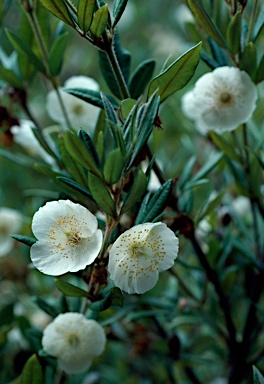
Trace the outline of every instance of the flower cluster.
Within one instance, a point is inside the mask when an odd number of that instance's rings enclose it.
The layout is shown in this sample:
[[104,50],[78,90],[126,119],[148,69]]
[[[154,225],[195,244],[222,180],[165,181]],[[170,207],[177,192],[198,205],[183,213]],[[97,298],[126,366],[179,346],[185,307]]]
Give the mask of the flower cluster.
[[68,313],[60,314],[44,329],[42,341],[43,348],[48,354],[57,358],[59,366],[62,370],[69,374],[76,374],[86,371],[92,363],[92,359],[102,354],[105,348],[106,340],[105,332],[100,324],[94,320],[87,319],[83,314],[70,312]]
[[196,126],[199,131],[204,134],[211,130],[220,133],[227,131],[231,131],[235,129],[241,124],[247,122],[251,116],[256,106],[257,94],[257,90],[255,85],[246,72],[234,67],[220,67],[209,73],[205,74],[197,81],[193,90],[184,95],[182,102],[182,108],[185,115],[189,118],[195,121]]

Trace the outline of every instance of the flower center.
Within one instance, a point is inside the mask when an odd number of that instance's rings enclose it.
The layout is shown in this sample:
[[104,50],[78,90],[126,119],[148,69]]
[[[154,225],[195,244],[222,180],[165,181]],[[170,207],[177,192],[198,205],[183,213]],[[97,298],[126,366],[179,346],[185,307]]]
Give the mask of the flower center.
[[229,103],[232,99],[232,95],[231,94],[227,92],[223,92],[220,96],[220,101],[225,104]]
[[83,113],[83,106],[79,104],[75,104],[74,106],[73,104],[72,110],[74,114],[78,115]]
[[131,244],[129,248],[130,248],[129,251],[131,252],[131,256],[134,257],[142,256],[147,257],[146,252],[145,253],[144,249],[141,244],[137,243],[135,244]]
[[79,342],[79,337],[75,334],[70,334],[69,336],[68,334],[67,340],[71,347],[75,347]]
[[75,246],[73,245],[77,245],[80,242],[81,238],[78,234],[79,233],[67,233],[66,236],[67,234],[68,242],[69,244]]

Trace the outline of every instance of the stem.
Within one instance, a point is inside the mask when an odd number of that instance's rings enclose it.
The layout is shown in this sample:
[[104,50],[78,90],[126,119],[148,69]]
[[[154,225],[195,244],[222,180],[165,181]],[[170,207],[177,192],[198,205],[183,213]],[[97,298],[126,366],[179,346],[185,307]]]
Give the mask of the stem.
[[186,375],[190,380],[193,384],[202,384],[200,380],[197,377],[193,371],[190,367],[185,367],[185,373]]
[[130,94],[127,86],[125,81],[120,67],[116,56],[113,47],[113,43],[106,37],[107,40],[105,46],[106,44],[105,52],[111,65],[114,74],[117,82],[118,84],[122,99],[125,99],[130,98]]

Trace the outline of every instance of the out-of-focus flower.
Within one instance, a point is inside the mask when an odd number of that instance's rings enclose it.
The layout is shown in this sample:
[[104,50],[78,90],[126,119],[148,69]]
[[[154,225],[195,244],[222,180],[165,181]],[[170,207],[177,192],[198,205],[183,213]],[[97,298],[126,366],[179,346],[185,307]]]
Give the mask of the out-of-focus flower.
[[243,196],[237,196],[232,202],[232,206],[233,208],[239,216],[243,217],[248,214],[251,214],[251,206],[250,201],[247,197]]
[[8,254],[13,248],[15,240],[10,237],[10,234],[14,233],[20,230],[20,229],[22,225],[22,216],[20,212],[10,208],[5,207],[1,207],[0,210],[0,256],[4,256]]
[[257,90],[256,86],[245,71],[242,71],[237,68],[224,66],[217,68],[213,71],[202,76],[196,83],[193,90],[184,95],[182,101],[182,109],[184,114],[195,122],[197,129],[202,133],[206,133],[211,130],[220,133],[236,129],[239,125],[246,122],[251,116],[256,106],[257,94]]
[[91,364],[94,357],[101,355],[105,348],[106,338],[105,333],[101,325],[94,320],[86,319],[83,314],[70,312],[68,313],[60,314],[44,329],[42,341],[43,348],[48,354],[57,358],[60,368],[68,374],[75,374],[83,372],[87,370]]
[[69,200],[60,200],[46,203],[46,205],[38,210],[33,217],[32,226],[32,230],[38,241],[31,247],[30,254],[31,259],[36,268],[42,272],[54,276],[63,274],[67,272],[75,272],[83,269],[94,261],[100,250],[102,243],[102,232],[98,229],[98,223],[96,217],[87,209],[81,205],[73,203]]
[[180,4],[180,5],[176,7],[174,12],[174,16],[177,22],[177,26],[178,24],[184,31],[185,33],[185,24],[188,23],[194,23],[194,18],[192,13],[186,4]]
[[154,287],[158,280],[159,272],[166,270],[171,268],[178,253],[178,239],[175,235],[164,223],[159,222],[157,223],[151,223],[139,224],[124,232],[114,243],[110,251],[108,268],[110,273],[110,277],[114,282],[117,287],[130,294],[136,293],[141,294],[149,290]]
[[[100,110],[100,108],[94,106],[78,98],[63,91],[63,89],[76,88],[80,88],[98,91],[99,87],[98,83],[92,78],[84,76],[73,76],[66,81],[63,88],[58,89],[64,105],[70,122],[73,128],[77,130],[81,128],[89,133],[93,132]],[[50,117],[61,125],[65,129],[67,129],[67,125],[64,114],[62,110],[55,90],[51,90],[47,96],[47,111]]]
[[35,128],[34,123],[29,120],[24,120],[20,120],[20,125],[16,125],[11,128],[11,132],[13,136],[15,142],[23,147],[30,155],[40,157],[48,164],[54,164],[55,162],[54,158],[47,153],[41,145],[33,133],[32,128]]

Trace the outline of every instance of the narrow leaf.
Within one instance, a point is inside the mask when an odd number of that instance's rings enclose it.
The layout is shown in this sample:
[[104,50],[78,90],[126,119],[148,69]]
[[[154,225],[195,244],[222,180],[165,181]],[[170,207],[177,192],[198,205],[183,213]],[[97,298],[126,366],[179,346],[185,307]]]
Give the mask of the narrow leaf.
[[254,43],[250,42],[249,43],[245,48],[241,56],[240,61],[240,68],[241,70],[245,70],[250,76],[253,81],[255,80],[257,63],[257,49]]
[[144,92],[145,88],[150,80],[152,78],[155,67],[156,62],[152,59],[150,59],[143,62],[137,67],[135,71],[132,75],[129,84],[129,88],[130,94],[133,99],[138,99]]
[[212,37],[221,47],[226,48],[226,43],[222,35],[213,20],[208,13],[200,0],[187,0],[187,2],[195,18],[198,23],[210,37]]
[[51,48],[49,58],[49,65],[50,73],[52,76],[56,76],[60,73],[62,66],[63,60],[63,56],[67,46],[68,38],[68,32],[64,32],[66,33],[61,34],[54,42]]
[[109,154],[106,159],[104,166],[104,171],[103,171],[106,182],[111,185],[115,183],[119,180],[123,170],[124,159],[123,158],[120,148],[117,148],[112,151]]
[[89,190],[84,187],[73,180],[67,177],[60,176],[56,178],[64,183],[68,186],[72,188],[80,193],[86,197],[87,197],[92,200],[93,200],[93,198]]
[[264,384],[264,377],[258,369],[254,366],[253,367],[253,374],[254,384]]
[[108,20],[108,7],[106,3],[105,5],[97,10],[93,17],[93,19],[90,27],[90,31],[94,36],[99,37],[102,35],[105,30]]
[[94,10],[96,2],[95,0],[79,0],[77,10],[77,15],[79,24],[82,31],[86,33],[89,29],[92,22]]
[[252,38],[252,41],[255,42],[260,34],[261,31],[264,26],[264,7],[262,4],[262,7],[260,11],[256,21],[255,20],[254,26]]
[[89,293],[82,289],[60,279],[54,278],[55,283],[57,287],[65,296],[78,297],[90,297]]
[[82,166],[88,170],[92,170],[94,174],[100,177],[102,177],[101,171],[99,170],[95,161],[94,160],[93,156],[90,154],[85,145],[79,137],[72,133],[68,131],[66,131],[63,136],[66,149],[67,149],[72,157],[79,162]]
[[234,146],[230,145],[222,136],[217,134],[217,133],[211,131],[210,134],[210,136],[215,145],[229,157],[239,162],[241,161],[240,157],[235,150]]
[[[93,105],[103,109],[104,105],[102,101],[100,92],[98,91],[81,88],[67,88],[69,89],[64,89],[64,91],[77,97],[80,99],[85,101]],[[111,95],[105,94],[105,95],[111,103],[116,110],[118,106],[118,105],[116,101]]]
[[128,0],[114,0],[113,9],[113,23],[112,27],[114,28],[120,19],[124,11],[127,4]]
[[120,306],[120,308],[123,304],[124,298],[122,293],[119,288],[115,287],[111,289],[111,290],[104,298],[91,304],[90,303],[89,309],[90,309],[97,312],[106,310],[106,309],[110,308],[111,305]]
[[20,38],[17,34],[10,30],[6,29],[5,30],[6,34],[9,40],[13,46],[20,54],[24,55],[28,58],[29,62],[33,64],[37,69],[43,73],[45,73],[45,68],[42,62],[35,54],[27,43]]
[[204,165],[193,177],[191,180],[191,182],[197,181],[200,180],[207,175],[210,171],[216,167],[223,158],[224,154],[220,152],[211,157]]
[[132,186],[127,195],[120,212],[121,216],[123,214],[135,204],[142,196],[145,192],[147,187],[147,178],[145,174],[140,170],[139,170],[132,185]]
[[256,84],[264,80],[264,53],[263,55],[258,66],[258,68],[256,72],[256,80],[255,78]]
[[115,111],[113,106],[108,99],[104,94],[105,93],[101,92],[101,96],[104,107],[106,114],[107,119],[112,122],[114,123],[114,125],[118,124],[118,118]]
[[115,204],[108,190],[102,180],[97,177],[93,173],[89,172],[88,177],[88,182],[89,188],[95,201],[101,210],[112,217],[116,217],[116,211]]
[[44,7],[49,10],[52,14],[58,18],[74,28],[75,27],[73,22],[71,18],[67,7],[64,1],[62,0],[40,0]]
[[201,43],[198,44],[186,52],[175,61],[161,73],[153,79],[151,83],[149,88],[148,97],[154,93],[158,88],[158,93],[162,102],[172,94],[184,87],[189,81],[193,75],[197,66],[199,62],[200,56]]
[[19,383],[22,384],[45,384],[45,380],[41,365],[36,354],[33,354],[27,361],[22,371]]
[[218,43],[216,43],[213,39],[209,37],[208,40],[211,50],[213,56],[215,60],[215,61],[219,63],[219,66],[228,66],[229,64],[229,60],[227,55],[223,48],[220,47]]
[[51,304],[48,303],[44,300],[39,297],[33,297],[33,302],[41,309],[49,315],[54,318],[60,314],[60,309]]
[[81,129],[80,129],[78,133],[79,138],[80,138],[85,145],[89,152],[92,156],[98,168],[101,169],[101,165],[100,160],[95,147],[91,138],[87,132]]
[[228,46],[232,54],[235,54],[239,52],[240,48],[240,44],[242,27],[242,15],[241,11],[238,11],[233,17],[228,25],[226,37]]
[[5,82],[15,88],[19,88],[19,89],[23,88],[23,86],[22,82],[12,70],[0,66],[0,80],[4,81]]
[[37,239],[35,239],[35,238],[22,235],[18,234],[10,234],[10,238],[11,237],[16,240],[30,247],[35,243],[36,243]]

